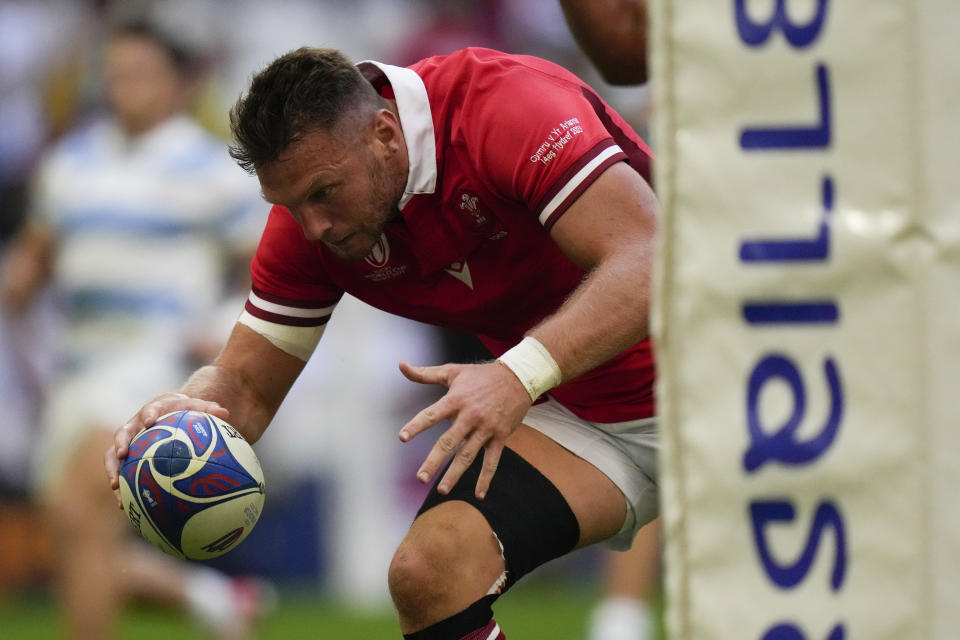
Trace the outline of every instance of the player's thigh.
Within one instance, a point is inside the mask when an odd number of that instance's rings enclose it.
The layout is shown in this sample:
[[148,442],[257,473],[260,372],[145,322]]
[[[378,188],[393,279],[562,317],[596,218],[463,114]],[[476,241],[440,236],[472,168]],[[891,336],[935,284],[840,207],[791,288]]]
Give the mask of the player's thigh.
[[532,465],[560,491],[576,518],[580,528],[579,546],[584,546],[604,540],[616,534],[622,527],[626,514],[626,500],[620,489],[603,473],[590,463],[577,456],[542,433],[525,425],[521,425],[508,440],[507,445]]
[[113,535],[123,530],[124,518],[117,508],[107,482],[102,463],[102,453],[112,442],[112,433],[106,428],[89,428],[76,438],[74,448],[64,456],[62,465],[52,473],[41,499],[56,529],[68,535]]

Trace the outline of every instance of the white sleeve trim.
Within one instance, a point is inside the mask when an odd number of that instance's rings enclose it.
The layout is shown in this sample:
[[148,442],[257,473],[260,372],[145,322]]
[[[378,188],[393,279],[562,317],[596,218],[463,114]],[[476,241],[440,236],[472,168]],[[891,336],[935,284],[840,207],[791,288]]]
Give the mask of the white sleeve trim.
[[244,310],[238,318],[238,322],[247,326],[264,337],[280,349],[304,361],[308,361],[318,343],[326,325],[322,325],[311,327],[292,326],[269,322],[258,318]]
[[556,210],[570,195],[581,183],[585,179],[602,163],[614,155],[623,153],[621,149],[618,145],[612,145],[604,149],[590,161],[586,164],[573,176],[544,208],[539,216],[539,221],[544,226]]
[[302,308],[286,306],[270,302],[258,296],[252,290],[249,295],[249,299],[252,304],[259,309],[278,315],[300,318],[320,318],[331,315],[336,304],[321,308]]

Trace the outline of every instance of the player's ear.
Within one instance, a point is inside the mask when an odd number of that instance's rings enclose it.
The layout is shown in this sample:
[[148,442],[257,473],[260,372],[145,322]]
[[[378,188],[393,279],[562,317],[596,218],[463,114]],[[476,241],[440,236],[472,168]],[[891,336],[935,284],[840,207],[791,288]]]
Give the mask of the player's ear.
[[403,135],[399,120],[396,115],[390,109],[380,109],[375,113],[372,124],[372,132],[375,140],[382,148],[386,155],[392,155],[398,152],[404,143]]

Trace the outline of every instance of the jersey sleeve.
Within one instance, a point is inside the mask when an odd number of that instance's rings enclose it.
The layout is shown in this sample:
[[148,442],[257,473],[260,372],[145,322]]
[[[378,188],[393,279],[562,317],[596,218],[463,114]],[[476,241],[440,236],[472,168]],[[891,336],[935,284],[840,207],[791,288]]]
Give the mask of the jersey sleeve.
[[628,159],[617,140],[623,132],[615,138],[605,106],[592,91],[572,77],[553,75],[542,70],[517,64],[494,76],[493,80],[483,83],[465,111],[466,146],[475,159],[479,172],[496,192],[523,203],[548,230],[594,180],[614,163]]
[[304,360],[308,359],[343,293],[327,276],[315,247],[305,240],[299,227],[287,210],[275,205],[271,210],[259,245],[251,265],[252,288],[239,321],[258,332],[280,348]]

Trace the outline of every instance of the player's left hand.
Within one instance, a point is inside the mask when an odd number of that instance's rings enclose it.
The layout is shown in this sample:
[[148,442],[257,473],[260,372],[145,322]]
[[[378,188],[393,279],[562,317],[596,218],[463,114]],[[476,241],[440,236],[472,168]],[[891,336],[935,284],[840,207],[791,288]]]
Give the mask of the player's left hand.
[[417,474],[418,480],[426,484],[436,473],[447,457],[457,452],[438,486],[440,494],[447,494],[474,460],[479,452],[483,450],[483,466],[474,492],[481,500],[486,494],[508,437],[514,432],[532,403],[527,392],[517,377],[505,366],[494,361],[480,364],[446,364],[438,366],[413,366],[404,361],[399,364],[402,373],[410,380],[420,383],[445,385],[449,390],[441,399],[422,410],[400,430],[399,437],[404,443],[444,419],[450,419],[451,425],[437,440]]

